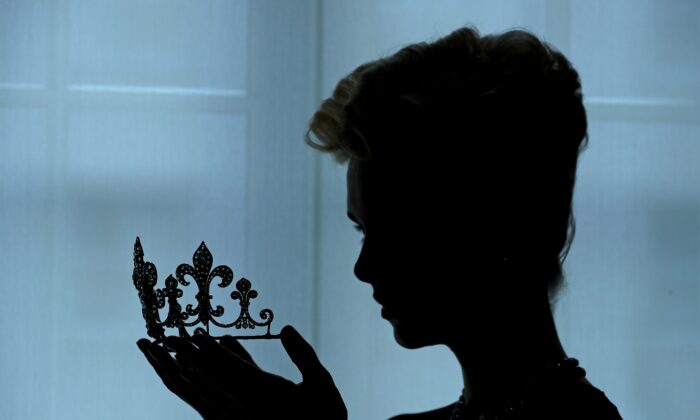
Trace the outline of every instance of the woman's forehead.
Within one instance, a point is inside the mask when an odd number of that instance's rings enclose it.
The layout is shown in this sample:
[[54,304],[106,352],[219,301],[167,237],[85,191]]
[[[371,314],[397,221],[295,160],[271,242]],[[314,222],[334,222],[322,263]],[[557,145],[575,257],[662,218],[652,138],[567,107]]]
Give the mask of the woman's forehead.
[[385,171],[374,162],[366,160],[351,159],[348,166],[347,177],[348,211],[360,217],[365,212],[367,204],[372,201],[376,201],[374,197],[376,196],[378,191],[386,190],[385,186],[386,178],[382,176]]
[[347,178],[348,202],[349,207],[361,205],[366,206],[369,202],[373,202],[401,201],[409,195],[419,194],[425,186],[416,177],[415,170],[410,169],[405,163],[399,165],[385,160],[366,160],[362,161],[352,159],[348,167]]
[[354,159],[350,159],[348,169],[348,179],[355,181],[371,182],[372,184],[384,182],[394,182],[398,179],[405,178],[408,173],[412,171],[409,169],[416,166],[416,162],[413,162],[408,159],[392,159],[381,157],[383,158],[375,158],[364,160]]
[[364,162],[355,159],[351,159],[348,166],[347,173],[347,199],[348,211],[351,213],[356,214],[360,212],[358,208],[365,199],[364,197],[367,193],[367,188],[369,187],[367,179],[367,173],[368,169]]

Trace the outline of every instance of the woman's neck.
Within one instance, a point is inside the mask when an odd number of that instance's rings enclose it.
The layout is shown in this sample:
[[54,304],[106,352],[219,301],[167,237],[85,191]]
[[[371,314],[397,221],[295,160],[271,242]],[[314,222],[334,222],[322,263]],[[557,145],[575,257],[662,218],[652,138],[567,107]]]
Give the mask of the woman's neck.
[[465,403],[487,404],[505,399],[516,398],[531,379],[549,364],[565,358],[566,354],[559,339],[548,299],[541,299],[537,302],[530,301],[528,308],[521,305],[504,305],[507,309],[501,310],[499,315],[488,320],[488,326],[477,332],[469,331],[462,335],[459,340],[448,345],[457,357],[463,372]]

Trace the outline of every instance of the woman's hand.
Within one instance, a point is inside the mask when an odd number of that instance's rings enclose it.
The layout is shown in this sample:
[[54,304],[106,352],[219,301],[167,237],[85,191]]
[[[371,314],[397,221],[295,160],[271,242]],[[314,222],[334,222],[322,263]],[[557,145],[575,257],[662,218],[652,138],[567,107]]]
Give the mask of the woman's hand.
[[303,381],[296,384],[284,378],[264,371],[257,366],[248,352],[231,336],[221,337],[219,342],[207,335],[195,335],[186,339],[173,336],[165,338],[165,345],[177,352],[174,359],[164,347],[144,339],[139,340],[137,344],[169,390],[176,394],[195,409],[206,419],[251,419],[318,418],[333,420],[347,420],[347,410],[329,372],[322,366],[313,349],[294,328],[287,326],[281,330],[281,341],[291,359],[301,372]]

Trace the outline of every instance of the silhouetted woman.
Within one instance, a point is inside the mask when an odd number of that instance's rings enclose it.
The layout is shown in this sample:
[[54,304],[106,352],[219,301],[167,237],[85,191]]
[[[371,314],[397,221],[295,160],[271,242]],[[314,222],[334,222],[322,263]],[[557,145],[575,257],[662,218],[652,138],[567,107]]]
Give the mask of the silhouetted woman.
[[[369,283],[385,317],[392,325],[397,343],[409,349],[444,343],[454,352],[462,368],[465,389],[457,402],[425,413],[398,416],[394,419],[578,419],[603,420],[620,418],[615,406],[585,378],[585,372],[562,348],[550,308],[563,279],[561,266],[574,234],[572,199],[578,155],[587,142],[587,124],[578,74],[562,54],[525,31],[481,37],[474,29],[462,28],[435,42],[409,45],[392,56],[362,65],[338,83],[332,96],[324,101],[311,120],[307,143],[347,163],[348,216],[365,237],[354,271],[359,280]],[[246,351],[233,338],[217,341],[202,335],[188,340],[172,338],[165,342],[177,350],[175,360],[162,347],[143,340],[138,343],[167,386],[207,418],[295,418],[347,419],[347,411],[329,373],[320,364],[313,350],[292,327],[282,329],[282,344],[302,373],[304,382],[297,384],[260,370]]]

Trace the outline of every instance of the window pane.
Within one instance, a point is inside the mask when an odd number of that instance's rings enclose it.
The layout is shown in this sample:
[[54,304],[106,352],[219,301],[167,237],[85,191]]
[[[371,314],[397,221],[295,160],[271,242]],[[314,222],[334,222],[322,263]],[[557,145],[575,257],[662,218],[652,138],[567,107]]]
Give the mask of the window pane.
[[[161,385],[135,349],[118,349],[135,341],[134,333],[145,336],[136,291],[130,286],[133,242],[137,235],[141,236],[147,260],[153,261],[159,269],[159,288],[180,263],[189,263],[200,241],[205,239],[213,253],[215,264],[228,264],[238,271],[244,264],[237,258],[244,255],[246,122],[244,116],[188,113],[76,110],[69,115],[66,143],[62,161],[65,165],[65,182],[60,190],[56,275],[62,280],[56,298],[62,309],[54,314],[56,327],[62,329],[62,336],[56,344],[55,365],[59,371],[54,384],[57,418],[66,418],[77,406],[99,418],[114,418],[118,411],[123,418],[157,417],[157,405],[161,403],[161,415],[175,412],[193,418],[192,410],[183,405],[171,405],[176,399],[160,390]],[[226,307],[233,311],[236,303],[227,302]],[[123,407],[123,401],[132,401],[128,407]],[[60,238],[70,238],[63,245]]]
[[593,0],[593,1],[571,1],[572,60],[581,73],[585,95],[593,96],[670,97],[694,99],[700,92],[700,2],[693,0],[664,1],[656,0],[619,1]]
[[338,80],[360,64],[393,53],[407,44],[435,39],[465,25],[475,25],[482,33],[499,32],[513,28],[524,28],[541,35],[545,28],[545,0],[536,0],[525,2],[514,0],[501,0],[482,2],[455,0],[440,1],[440,8],[431,0],[402,1],[398,0],[377,1],[373,0],[337,1],[324,3],[323,12],[323,92],[331,92]]
[[0,352],[0,393],[4,396],[0,407],[0,419],[25,418],[29,419],[50,418],[47,404],[37,404],[36,395],[48,397],[51,384],[46,377],[51,371],[51,325],[53,284],[51,274],[51,250],[52,214],[52,169],[47,115],[43,109],[16,108],[0,108],[0,265],[3,278],[0,282],[0,332],[3,336]]
[[484,2],[472,2],[457,0],[440,1],[440,7],[436,7],[435,1],[413,1],[389,0],[391,1],[376,1],[377,19],[385,24],[376,25],[376,37],[384,43],[398,47],[415,42],[422,42],[428,39],[443,36],[463,25],[474,25],[482,33],[500,32],[514,28],[525,28],[541,34],[545,25],[544,0],[537,0],[526,2],[515,0],[500,0]]
[[602,388],[618,406],[625,417],[643,420],[662,418],[690,420],[697,415],[695,393],[700,387],[700,368],[695,360],[700,350],[700,312],[697,304],[700,298],[700,170],[697,165],[700,154],[700,128],[696,125],[597,123],[592,125],[590,148],[582,154],[575,196],[576,237],[566,265],[568,287],[558,308],[562,336],[567,350],[575,357],[580,357],[584,366],[596,366],[589,373],[592,382]]
[[187,87],[246,90],[247,2],[240,0],[232,1],[218,0],[196,1],[178,0],[98,2],[90,0],[71,0],[68,14],[69,44],[69,82],[76,84],[107,84]]
[[17,0],[0,0],[0,64],[0,84],[46,84],[48,80],[48,73],[50,64],[52,36],[50,32],[51,24],[50,16],[51,8],[46,0],[31,1]]

